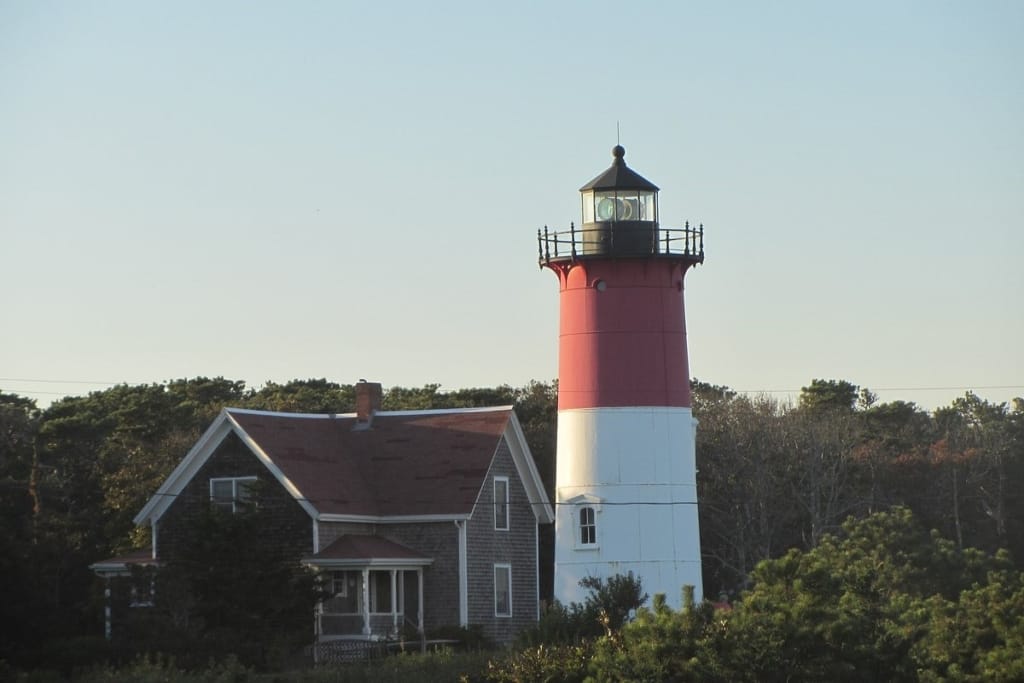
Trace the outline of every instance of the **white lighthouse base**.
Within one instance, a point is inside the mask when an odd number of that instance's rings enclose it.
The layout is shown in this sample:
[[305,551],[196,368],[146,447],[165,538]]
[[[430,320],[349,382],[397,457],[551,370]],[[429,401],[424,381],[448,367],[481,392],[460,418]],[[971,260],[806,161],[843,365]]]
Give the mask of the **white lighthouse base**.
[[556,499],[555,597],[565,604],[583,601],[590,591],[579,586],[579,580],[589,576],[605,578],[631,572],[640,579],[644,591],[652,596],[662,592],[671,607],[681,607],[683,585],[693,585],[697,601],[703,598],[696,485],[695,446],[696,423],[689,408],[661,407],[625,408],[591,408],[560,411],[558,417]]

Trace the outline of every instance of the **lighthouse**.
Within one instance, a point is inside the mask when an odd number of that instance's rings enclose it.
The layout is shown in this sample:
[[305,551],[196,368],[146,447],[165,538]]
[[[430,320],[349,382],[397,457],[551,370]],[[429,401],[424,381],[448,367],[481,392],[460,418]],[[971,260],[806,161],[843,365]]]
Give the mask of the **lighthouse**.
[[658,188],[626,165],[624,147],[615,146],[612,166],[581,188],[582,223],[557,232],[546,227],[538,233],[539,263],[558,277],[560,300],[554,595],[563,603],[582,602],[589,592],[578,584],[582,578],[632,574],[640,578],[645,593],[664,593],[669,606],[680,607],[683,585],[692,585],[699,601],[702,591],[695,457],[696,420],[692,417],[684,305],[684,277],[688,269],[704,261],[703,227],[660,228],[658,213]]

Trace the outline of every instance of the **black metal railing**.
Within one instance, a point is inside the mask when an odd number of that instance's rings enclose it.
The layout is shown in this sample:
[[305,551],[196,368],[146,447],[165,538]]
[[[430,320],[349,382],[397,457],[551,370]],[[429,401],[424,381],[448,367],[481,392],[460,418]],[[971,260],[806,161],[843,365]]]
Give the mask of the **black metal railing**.
[[553,262],[571,261],[581,258],[606,257],[665,257],[688,260],[695,264],[704,262],[703,224],[692,228],[687,220],[683,228],[661,228],[640,222],[615,222],[590,224],[585,228],[577,229],[572,222],[568,231],[552,231],[546,226],[538,232],[538,253],[540,266]]

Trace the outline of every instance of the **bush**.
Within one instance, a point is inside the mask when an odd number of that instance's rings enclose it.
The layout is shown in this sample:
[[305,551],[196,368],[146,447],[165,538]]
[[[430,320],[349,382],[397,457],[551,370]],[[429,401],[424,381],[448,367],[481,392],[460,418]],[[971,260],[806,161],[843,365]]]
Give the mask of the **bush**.
[[593,648],[590,641],[574,645],[539,645],[510,654],[500,660],[488,662],[486,681],[493,683],[519,683],[529,681],[558,681],[562,683],[581,683],[585,680],[587,672],[587,663],[591,656]]
[[536,627],[525,630],[520,634],[518,641],[521,646],[535,646],[543,644],[574,644],[586,639],[592,639],[621,628],[635,611],[647,601],[648,595],[643,592],[641,580],[630,572],[626,575],[615,575],[606,579],[595,577],[585,577],[579,584],[591,592],[582,603],[573,603],[567,607],[556,601],[544,611]]

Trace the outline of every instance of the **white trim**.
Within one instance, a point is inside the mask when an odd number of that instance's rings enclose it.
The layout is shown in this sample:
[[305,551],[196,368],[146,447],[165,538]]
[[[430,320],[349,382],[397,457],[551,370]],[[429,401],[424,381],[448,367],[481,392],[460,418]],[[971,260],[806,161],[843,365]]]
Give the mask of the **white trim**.
[[231,429],[226,408],[222,411],[189,451],[133,520],[139,526],[148,520],[158,519],[190,480]]
[[[462,414],[513,411],[513,405],[502,406],[438,409],[387,411],[375,411],[374,416],[422,416],[448,414]],[[265,416],[278,416],[285,415],[290,418],[323,419],[356,419],[358,414],[354,412],[348,413],[327,414],[321,413],[284,413],[280,411],[273,411],[237,408],[225,408],[232,413]]]
[[425,631],[424,628],[424,611],[423,600],[424,596],[423,585],[423,572],[421,567],[416,570],[417,576],[418,599],[417,606],[417,630],[419,634],[423,635]]
[[144,561],[128,563],[126,562],[101,562],[103,561],[88,565],[88,569],[92,570],[95,573],[104,576],[131,576],[133,567],[155,567],[159,566],[157,562],[153,561]]
[[[316,519],[318,512],[244,429],[231,416],[232,412],[256,412],[224,408],[218,416],[185,457],[134,519],[135,524],[142,525],[146,520],[159,519],[217,449],[230,432],[234,432],[256,457],[262,462],[275,478],[292,496],[311,518]],[[278,413],[264,413],[273,415]]]
[[[391,569],[390,574],[391,608],[392,620],[392,631],[393,635],[397,635],[398,631],[398,603],[397,578],[396,569]],[[403,618],[404,616],[404,603],[403,605]]]
[[345,522],[391,524],[409,523],[444,522],[455,522],[464,521],[470,518],[472,514],[446,514],[424,515],[405,515],[383,516],[348,514],[326,513],[317,514],[316,519],[322,522]]
[[[233,426],[235,433],[264,464],[274,476],[306,511],[310,516],[315,518],[318,512],[299,490],[284,474],[248,433],[231,417],[230,412],[226,412],[228,419]],[[206,457],[212,456],[212,450]]]
[[312,519],[312,536],[313,554],[317,554],[320,550],[319,533],[319,521],[316,519]]
[[[492,479],[492,494],[494,530],[499,531],[510,531],[511,527],[510,494],[510,484],[508,476],[503,476],[495,475]],[[498,501],[498,486],[499,482],[504,484],[504,501]],[[499,505],[503,506],[504,517],[503,521],[504,525],[499,527]]]
[[459,604],[460,626],[465,627],[469,627],[468,606],[468,572],[467,549],[467,525],[465,521],[460,522],[455,522],[458,532],[458,556],[459,588]]
[[363,621],[363,634],[367,636],[371,635],[370,614],[370,598],[369,569],[363,568],[361,574],[362,611]]
[[535,594],[536,616],[538,622],[541,617],[540,584],[539,579],[539,525],[534,525],[534,564]]
[[553,508],[546,493],[543,481],[538,471],[521,426],[514,411],[512,411],[504,433],[505,441],[509,448],[521,482],[527,494],[531,509],[538,523],[549,524],[554,522],[555,516]]
[[372,567],[377,569],[390,568],[422,567],[431,565],[435,561],[431,558],[371,558],[335,559],[325,558],[321,559],[311,558],[303,558],[302,563],[308,566],[325,569],[341,569],[355,567],[359,568]]
[[[511,618],[513,614],[512,575],[512,565],[509,563],[495,563],[493,566],[493,588],[494,614],[495,618]],[[508,597],[508,614],[498,612],[498,573],[499,569],[503,569],[507,571],[507,583],[506,585]]]
[[589,493],[581,493],[564,501],[565,503],[575,505],[584,505],[600,509],[604,499],[596,495]]

